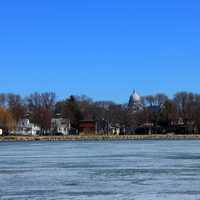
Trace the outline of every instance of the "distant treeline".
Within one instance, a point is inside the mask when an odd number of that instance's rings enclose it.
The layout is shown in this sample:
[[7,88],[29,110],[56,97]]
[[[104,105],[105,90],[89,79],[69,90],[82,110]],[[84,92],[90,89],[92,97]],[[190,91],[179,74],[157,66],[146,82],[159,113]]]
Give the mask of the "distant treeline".
[[37,125],[41,128],[41,132],[45,134],[51,127],[51,119],[58,114],[64,118],[70,119],[72,127],[78,129],[80,120],[88,119],[93,120],[105,120],[114,125],[117,124],[126,129],[131,130],[151,124],[151,128],[157,132],[157,133],[172,132],[181,127],[186,133],[192,133],[200,131],[200,94],[196,94],[187,92],[180,92],[175,94],[173,98],[169,98],[164,94],[160,94],[142,97],[142,101],[143,109],[136,112],[131,109],[127,104],[120,104],[110,101],[94,101],[86,96],[72,96],[60,101],[56,101],[56,94],[52,92],[48,92],[46,93],[34,93],[25,98],[17,94],[0,94],[0,127],[4,132],[8,132],[13,129],[20,120],[27,117],[31,120],[31,122]]

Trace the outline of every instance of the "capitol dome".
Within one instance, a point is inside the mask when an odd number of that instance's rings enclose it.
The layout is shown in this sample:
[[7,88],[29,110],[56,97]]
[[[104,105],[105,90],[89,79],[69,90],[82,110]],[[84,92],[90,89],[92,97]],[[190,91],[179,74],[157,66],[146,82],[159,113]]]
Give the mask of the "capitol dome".
[[132,98],[134,102],[140,102],[141,100],[141,98],[138,93],[134,90],[133,95],[132,93]]
[[129,101],[128,106],[133,112],[135,112],[139,111],[143,109],[142,100],[139,94],[134,90],[130,97]]

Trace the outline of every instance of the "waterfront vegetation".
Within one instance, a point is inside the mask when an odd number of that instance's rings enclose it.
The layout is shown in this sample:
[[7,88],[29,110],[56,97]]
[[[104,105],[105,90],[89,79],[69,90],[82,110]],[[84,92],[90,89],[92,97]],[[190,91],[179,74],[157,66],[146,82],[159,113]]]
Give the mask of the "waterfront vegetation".
[[134,134],[167,134],[171,133],[180,134],[198,134],[200,129],[200,95],[187,92],[180,92],[175,94],[173,98],[169,98],[164,94],[159,94],[142,97],[141,98],[142,109],[135,111],[127,104],[121,104],[110,101],[94,101],[90,98],[86,96],[75,96],[73,95],[63,100],[56,100],[56,94],[52,92],[48,92],[46,93],[33,93],[27,97],[23,97],[17,94],[0,94],[0,129],[2,129],[4,134],[8,135],[11,131],[15,129],[17,123],[26,116],[35,124],[40,127],[41,135],[44,135],[48,133],[51,127],[51,119],[59,113],[64,118],[69,119],[73,128],[78,130],[80,121],[85,119],[96,120],[104,120],[113,126],[117,126],[124,130],[120,133],[127,135]]

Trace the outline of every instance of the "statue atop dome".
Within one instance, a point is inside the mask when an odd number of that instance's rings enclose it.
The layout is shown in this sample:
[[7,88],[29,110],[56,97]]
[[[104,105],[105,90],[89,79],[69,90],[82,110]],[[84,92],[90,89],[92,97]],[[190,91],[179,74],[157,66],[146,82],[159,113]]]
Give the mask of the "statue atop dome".
[[137,90],[134,90],[130,97],[128,107],[132,110],[134,111],[132,112],[137,112],[142,110],[143,108],[141,97],[136,91]]

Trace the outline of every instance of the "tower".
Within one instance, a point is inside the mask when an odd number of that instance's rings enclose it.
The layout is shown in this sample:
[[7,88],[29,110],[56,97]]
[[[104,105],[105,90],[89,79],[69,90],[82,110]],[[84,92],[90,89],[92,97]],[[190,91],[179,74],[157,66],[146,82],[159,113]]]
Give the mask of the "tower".
[[142,110],[143,108],[143,107],[140,95],[135,91],[137,90],[134,90],[129,99],[129,105],[128,103],[129,110],[130,108],[133,112],[137,112]]

